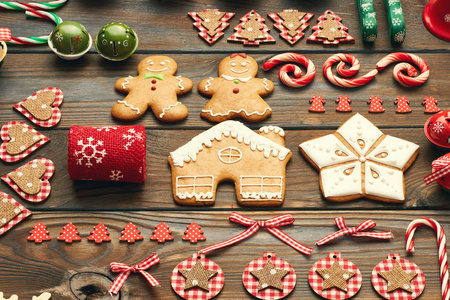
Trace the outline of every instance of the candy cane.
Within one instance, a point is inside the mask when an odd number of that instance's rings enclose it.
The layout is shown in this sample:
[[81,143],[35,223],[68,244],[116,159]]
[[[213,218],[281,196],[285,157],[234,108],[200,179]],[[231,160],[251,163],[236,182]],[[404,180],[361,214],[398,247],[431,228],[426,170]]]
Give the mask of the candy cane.
[[[422,84],[426,82],[429,76],[429,68],[426,62],[421,58],[413,54],[406,53],[400,52],[395,52],[397,53],[392,53],[386,56],[379,61],[376,66],[377,70],[381,71],[387,66],[393,62],[405,61],[410,62],[398,64],[394,67],[393,74],[395,79],[400,83],[405,86],[417,86]],[[420,68],[420,75],[416,76],[417,72],[416,68],[410,64],[408,63],[414,63],[416,65]],[[406,75],[401,71],[406,71],[408,75]]]
[[68,0],[55,0],[57,1],[53,1],[46,3],[30,3],[16,2],[12,2],[0,1],[0,9],[11,10],[31,10],[29,9],[38,10],[52,10],[60,7],[64,5],[67,1]]
[[[15,37],[13,36],[9,42],[6,43],[10,44],[31,45],[47,44],[49,35],[43,35],[45,36],[31,37]],[[53,13],[40,10],[27,10],[25,13],[27,17],[32,17],[45,19],[51,21],[52,21],[57,25],[58,25],[63,21],[60,17]]]
[[[324,64],[323,69],[324,76],[332,83],[338,86],[350,88],[363,85],[371,81],[378,73],[386,68],[391,62],[407,61],[408,63],[400,63],[395,66],[393,72],[394,78],[401,84],[405,86],[417,86],[423,84],[429,78],[429,68],[426,62],[421,58],[415,55],[407,53],[397,52],[396,53],[392,53],[384,57],[377,63],[376,68],[370,71],[365,75],[357,78],[349,79],[341,78],[334,75],[331,70],[332,65],[339,61],[337,68],[337,72],[340,76],[347,77],[354,76],[358,71],[360,66],[358,60],[353,55],[340,53],[332,56],[327,59]],[[420,69],[420,75],[416,76],[417,72],[416,68],[409,63],[415,63]],[[349,69],[345,69],[345,62],[349,63],[352,65]],[[407,72],[406,76],[403,72]]]
[[[266,72],[271,69],[275,66],[281,63],[288,62],[294,62],[303,65],[307,69],[307,73],[302,77],[302,72],[301,68],[294,64],[287,64],[282,66],[279,70],[279,77],[282,82],[287,86],[296,88],[305,86],[311,82],[315,76],[316,71],[313,62],[306,57],[300,54],[294,53],[284,53],[282,54],[276,55],[267,61],[263,64],[263,68]],[[291,78],[288,73],[293,72],[295,78]]]
[[406,248],[407,252],[414,252],[414,242],[413,238],[416,228],[422,225],[426,225],[433,228],[437,234],[437,238],[439,251],[439,255],[440,271],[441,280],[442,300],[450,300],[449,285],[449,279],[447,258],[446,239],[443,228],[438,222],[433,219],[429,218],[421,218],[415,220],[410,223],[407,229],[406,236]]
[[[378,70],[374,69],[369,72],[365,75],[357,78],[349,79],[340,78],[336,76],[334,76],[331,70],[332,65],[338,62],[337,70],[338,74],[344,77],[350,77],[356,74],[359,70],[360,66],[359,62],[353,55],[340,53],[332,56],[328,58],[325,62],[323,66],[323,71],[324,75],[329,81],[335,85],[342,87],[352,88],[364,85],[372,80],[378,74]],[[350,63],[351,67],[349,69],[345,69],[345,62]]]

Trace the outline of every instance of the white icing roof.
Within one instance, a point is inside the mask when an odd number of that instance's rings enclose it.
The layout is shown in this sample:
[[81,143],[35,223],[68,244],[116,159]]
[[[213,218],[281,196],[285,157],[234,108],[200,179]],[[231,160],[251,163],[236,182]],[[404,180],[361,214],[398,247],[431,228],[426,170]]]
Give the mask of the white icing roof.
[[285,133],[283,129],[277,126],[274,126],[270,125],[268,126],[264,126],[259,129],[259,132],[263,132],[267,134],[269,131],[273,131],[277,134],[278,134],[282,137],[286,136],[285,135]]
[[238,141],[250,146],[252,150],[264,151],[264,155],[267,159],[270,155],[277,157],[283,161],[290,152],[290,150],[258,134],[237,121],[228,120],[217,125],[193,138],[190,142],[170,153],[174,165],[180,167],[184,166],[184,162],[196,161],[198,153],[205,147],[211,147],[214,140],[220,141],[223,135],[227,137],[231,135],[232,137],[237,139]]

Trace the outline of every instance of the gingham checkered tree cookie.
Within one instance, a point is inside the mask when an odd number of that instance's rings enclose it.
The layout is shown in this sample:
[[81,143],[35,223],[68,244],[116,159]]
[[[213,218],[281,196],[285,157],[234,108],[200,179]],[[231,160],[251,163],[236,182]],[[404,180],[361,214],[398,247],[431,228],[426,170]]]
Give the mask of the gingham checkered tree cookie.
[[276,257],[276,253],[272,252],[264,252],[262,257],[256,259],[249,263],[244,270],[242,279],[246,290],[253,296],[259,299],[270,300],[282,299],[288,295],[294,290],[296,283],[296,274],[292,266],[282,259]]
[[7,194],[0,191],[0,236],[9,230],[30,215],[32,212],[20,204]]
[[222,289],[224,285],[224,274],[221,268],[217,264],[210,260],[205,258],[205,254],[198,253],[194,253],[192,258],[185,260],[180,263],[173,269],[171,279],[171,285],[174,291],[181,297],[185,299],[207,300],[216,296]]
[[260,42],[275,42],[275,39],[269,34],[270,28],[264,23],[265,19],[255,11],[253,9],[240,19],[241,23],[233,29],[236,31],[232,36],[228,38],[228,41],[237,42],[241,42],[245,45],[259,46]]
[[280,31],[280,36],[290,44],[293,45],[299,41],[304,35],[303,31],[309,27],[308,21],[315,15],[311,13],[300,12],[294,9],[287,9],[282,12],[274,13],[268,13],[269,18],[270,18],[275,22],[274,27]]
[[329,252],[329,256],[318,261],[311,267],[308,278],[310,286],[314,291],[316,293],[324,298],[336,300],[343,299],[348,299],[354,296],[360,290],[362,283],[362,275],[358,268],[351,262],[341,257],[340,253]]
[[373,287],[377,292],[379,294],[386,299],[391,300],[406,300],[415,299],[421,295],[425,287],[425,278],[424,274],[418,266],[411,261],[401,258],[399,254],[389,254],[387,259],[382,261],[373,268],[371,279]]
[[40,90],[22,101],[13,106],[17,110],[35,124],[41,127],[53,127],[57,125],[61,118],[61,112],[59,108],[63,101],[64,96],[60,89],[55,87],[49,87]]
[[222,12],[217,9],[204,9],[203,11],[197,12],[189,12],[188,15],[195,21],[193,24],[199,31],[199,36],[211,45],[224,35],[223,30],[229,26],[228,20],[232,18],[236,14],[229,12]]
[[307,42],[313,42],[322,43],[325,45],[337,45],[340,43],[354,43],[354,38],[348,34],[348,28],[341,23],[342,19],[340,17],[330,10],[328,10],[317,19],[318,23],[312,28],[314,32],[307,38]]

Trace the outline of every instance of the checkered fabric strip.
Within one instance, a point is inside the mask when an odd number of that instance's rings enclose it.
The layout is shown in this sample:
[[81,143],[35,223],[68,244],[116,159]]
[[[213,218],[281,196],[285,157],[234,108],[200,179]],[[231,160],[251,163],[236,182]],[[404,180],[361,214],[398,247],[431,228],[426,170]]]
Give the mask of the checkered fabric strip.
[[[173,269],[171,277],[171,285],[174,291],[180,296],[185,299],[205,300],[210,299],[216,296],[222,289],[224,285],[224,274],[221,268],[217,264],[210,260],[205,258],[205,254],[200,254],[194,253],[192,258],[185,260],[180,263]],[[195,264],[199,259],[205,269],[216,271],[218,273],[209,280],[209,291],[206,291],[198,287],[194,287],[185,291],[184,289],[186,282],[185,278],[181,274],[178,270],[185,269],[191,269]]]
[[325,16],[328,14],[334,16],[336,22],[340,22],[343,20],[337,15],[328,9],[326,12],[317,19],[317,24],[312,28],[314,32],[307,38],[307,41],[313,42],[322,43],[326,45],[336,45],[340,43],[351,43],[355,41],[353,37],[348,34],[348,28],[344,25],[341,22],[341,32],[344,34],[345,38],[342,38],[336,39],[332,42],[331,42],[326,39],[322,38],[318,38],[317,36],[320,32],[320,28],[321,22],[325,21]]
[[[49,195],[51,191],[51,185],[48,180],[51,178],[54,173],[55,167],[52,161],[48,159],[44,158],[40,158],[31,161],[10,173],[9,173],[2,177],[2,180],[5,182],[13,189],[24,199],[31,202],[41,202],[45,200]],[[32,164],[38,162],[43,163],[46,167],[46,171],[41,178],[41,189],[39,193],[34,195],[29,195],[24,192],[9,178],[9,174],[10,174],[28,165]]]
[[[408,300],[417,298],[423,291],[425,287],[425,277],[423,273],[419,267],[415,264],[409,260],[401,259],[399,254],[390,254],[387,259],[383,261],[376,265],[372,272],[371,278],[374,289],[383,297],[389,300]],[[396,262],[398,262],[402,268],[407,272],[409,271],[416,272],[417,276],[410,282],[413,292],[410,293],[401,289],[398,289],[387,294],[387,282],[382,277],[377,274],[380,272],[384,272],[392,270]],[[394,261],[393,257],[397,257]]]
[[[435,170],[436,168],[436,171],[424,177],[425,184],[428,185],[440,179],[450,173],[450,161],[446,160],[440,160],[440,162],[435,163],[436,159],[432,165]],[[441,166],[445,165],[444,166],[444,167]]]
[[275,22],[274,27],[278,29],[280,32],[280,36],[290,44],[293,45],[299,41],[304,35],[303,31],[309,27],[309,25],[307,22],[315,15],[312,13],[306,13],[301,20],[302,25],[296,30],[298,35],[292,36],[288,34],[289,30],[284,26],[282,25],[283,19],[279,17],[280,16],[276,13],[268,13],[269,18],[273,20]]
[[11,32],[10,28],[0,28],[0,41],[10,41],[11,39]]
[[347,234],[352,236],[363,237],[361,236],[382,239],[392,239],[393,237],[391,231],[385,232],[364,232],[364,230],[376,228],[376,223],[371,220],[370,219],[366,220],[356,227],[347,227],[347,226],[343,217],[339,217],[335,219],[336,226],[341,230],[328,235],[316,242],[316,245],[322,245],[334,239]]
[[13,199],[12,197],[7,194],[0,191],[0,198],[6,199],[8,201],[13,204],[17,207],[23,211],[18,215],[12,219],[6,224],[2,227],[0,229],[0,235],[4,234],[6,232],[12,228],[30,215],[32,214],[32,212]]
[[[0,136],[3,142],[0,147],[0,159],[6,162],[16,162],[21,160],[25,158],[32,153],[45,144],[50,141],[50,139],[32,128],[24,123],[16,121],[12,121],[7,123],[2,127],[0,132]],[[8,130],[14,125],[18,125],[23,126],[34,133],[42,139],[36,143],[31,147],[19,154],[12,156],[7,153],[6,149],[7,143],[11,140],[8,134]]]
[[[275,40],[269,33],[270,30],[268,26],[264,24],[265,20],[262,16],[259,15],[256,11],[252,10],[240,19],[241,23],[237,26],[234,28],[235,32],[233,35],[228,38],[228,41],[237,42],[243,42],[244,45],[249,45],[258,46],[260,43],[265,42],[263,43],[270,42],[276,42]],[[244,29],[242,28],[243,24],[243,22],[246,22],[251,14],[255,14],[257,18],[257,20],[263,28],[262,31],[264,32],[265,38],[263,39],[258,39],[253,42],[249,42],[249,41],[240,37],[240,36]]]
[[[245,287],[250,294],[260,299],[280,299],[285,297],[292,292],[295,287],[296,283],[296,276],[295,271],[291,265],[282,259],[276,257],[275,253],[267,252],[261,257],[250,262],[244,270],[242,279]],[[289,273],[281,280],[283,285],[283,291],[270,287],[266,288],[258,292],[258,286],[259,282],[257,278],[252,275],[251,272],[257,270],[264,268],[269,259],[271,260],[275,268],[289,270]],[[271,256],[270,258],[267,256]]]
[[[232,18],[235,14],[236,13],[226,12],[225,15],[221,18],[220,22],[222,23],[216,30],[217,33],[213,36],[211,37],[207,32],[209,31],[204,27],[202,25],[202,19],[196,15],[200,12],[189,12],[188,15],[195,21],[193,24],[199,31],[198,35],[204,39],[204,40],[210,44],[211,44],[215,43],[218,39],[224,35],[223,30],[227,28],[229,25],[228,20]],[[214,11],[219,11],[219,9],[214,9]]]
[[[41,90],[37,92],[20,102],[13,106],[15,109],[21,113],[31,121],[35,124],[41,127],[54,127],[60,122],[61,118],[61,112],[59,107],[63,101],[64,97],[62,91],[58,88],[53,87],[49,87]],[[45,92],[46,91],[50,91],[55,93],[56,98],[52,106],[52,116],[49,120],[43,121],[37,119],[26,110],[21,104],[26,101],[30,98],[35,96],[39,93]]]
[[[362,276],[359,270],[356,265],[346,259],[340,258],[338,253],[330,253],[329,257],[322,259],[315,263],[310,269],[308,277],[309,283],[312,289],[319,295],[327,299],[348,299],[354,296],[360,290],[362,283]],[[335,287],[322,291],[323,282],[323,278],[315,271],[318,269],[328,269],[333,265],[334,261],[338,261],[341,268],[346,271],[354,272],[356,274],[347,281],[347,293]],[[336,258],[332,257],[336,254]]]

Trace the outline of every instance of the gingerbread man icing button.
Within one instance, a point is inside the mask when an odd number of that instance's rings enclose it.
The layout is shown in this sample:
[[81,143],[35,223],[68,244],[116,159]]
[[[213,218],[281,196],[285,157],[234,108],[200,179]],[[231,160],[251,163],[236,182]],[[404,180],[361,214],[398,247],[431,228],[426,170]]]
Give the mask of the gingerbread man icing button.
[[171,57],[157,55],[148,57],[141,61],[138,66],[138,76],[134,77],[130,76],[117,80],[115,87],[117,91],[128,94],[123,100],[119,100],[112,108],[111,112],[114,118],[124,121],[132,121],[141,117],[146,111],[150,107],[158,120],[166,122],[174,122],[182,120],[186,118],[188,114],[188,110],[186,106],[179,102],[177,96],[188,93],[192,89],[193,85],[191,80],[187,78],[179,76],[174,76],[177,70],[177,63]]
[[201,112],[201,116],[206,119],[213,122],[221,122],[230,119],[240,117],[247,121],[254,122],[261,121],[271,115],[272,110],[262,97],[266,96],[272,92],[274,87],[273,82],[265,78],[255,78],[258,71],[258,64],[254,59],[244,53],[240,53],[230,55],[221,61],[219,65],[219,77],[215,78],[211,77],[203,80],[198,84],[198,91],[206,96],[212,96]]

